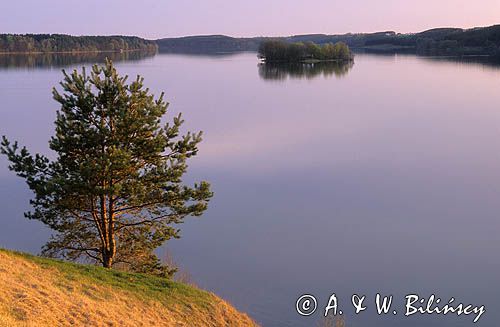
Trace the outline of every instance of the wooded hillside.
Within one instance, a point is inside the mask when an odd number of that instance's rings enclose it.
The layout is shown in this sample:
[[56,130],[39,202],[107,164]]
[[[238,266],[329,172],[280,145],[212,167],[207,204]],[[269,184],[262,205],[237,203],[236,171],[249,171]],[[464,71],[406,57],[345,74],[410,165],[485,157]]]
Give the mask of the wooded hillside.
[[55,52],[81,52],[104,51],[115,52],[136,50],[149,51],[157,49],[156,42],[132,36],[74,36],[58,34],[27,34],[23,35],[11,34],[0,34],[0,52],[19,53],[33,53],[40,52],[44,53]]

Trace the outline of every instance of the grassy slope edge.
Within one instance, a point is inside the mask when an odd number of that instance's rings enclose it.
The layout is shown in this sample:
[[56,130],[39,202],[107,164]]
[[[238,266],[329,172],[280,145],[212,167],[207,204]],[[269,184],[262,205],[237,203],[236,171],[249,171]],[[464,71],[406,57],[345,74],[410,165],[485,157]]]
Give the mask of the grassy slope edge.
[[109,271],[99,267],[69,263],[0,249],[0,326],[169,326],[257,326],[247,315],[239,312],[226,302],[209,292],[179,283],[141,274],[132,274],[113,270]]

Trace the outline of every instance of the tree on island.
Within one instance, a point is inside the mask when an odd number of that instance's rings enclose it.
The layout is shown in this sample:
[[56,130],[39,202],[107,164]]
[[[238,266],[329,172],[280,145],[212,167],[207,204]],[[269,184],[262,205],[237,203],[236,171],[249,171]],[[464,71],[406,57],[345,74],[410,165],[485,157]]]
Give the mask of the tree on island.
[[259,48],[259,57],[267,62],[295,62],[311,60],[326,61],[351,61],[353,56],[348,46],[344,42],[331,43],[327,43],[321,46],[311,42],[288,43],[280,40],[272,40],[268,41],[262,42]]
[[174,226],[181,223],[186,216],[199,216],[206,210],[208,202],[212,195],[209,184],[204,181],[190,187],[182,184],[182,177],[187,169],[187,159],[196,156],[202,133],[190,133],[180,136],[179,130],[183,122],[180,114],[162,127],[160,120],[167,111],[168,104],[163,101],[163,93],[157,100],[143,85],[143,79],[139,76],[128,85],[126,76],[120,77],[110,60],[102,67],[95,65],[88,76],[84,68],[81,74],[76,71],[68,75],[65,71],[62,83],[63,95],[53,88],[53,97],[61,106],[55,122],[56,132],[49,142],[49,146],[58,156],[52,161],[42,155],[31,155],[25,147],[19,149],[17,142],[10,143],[4,135],[0,149],[12,164],[8,167],[24,179],[36,196],[30,201],[34,209],[24,214],[27,218],[41,221],[56,232],[42,250],[43,255],[81,261],[90,261],[108,268],[114,267],[130,271],[169,276],[174,271],[161,263],[153,251],[171,238],[179,238],[179,229]]

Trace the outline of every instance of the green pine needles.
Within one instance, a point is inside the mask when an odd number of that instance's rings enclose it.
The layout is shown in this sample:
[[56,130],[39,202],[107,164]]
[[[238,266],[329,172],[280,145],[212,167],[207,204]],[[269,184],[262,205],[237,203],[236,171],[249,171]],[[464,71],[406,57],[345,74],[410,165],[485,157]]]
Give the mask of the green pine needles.
[[163,126],[160,120],[167,112],[167,104],[163,99],[163,93],[157,100],[143,84],[143,79],[139,76],[128,85],[126,76],[120,77],[109,59],[103,67],[95,65],[89,75],[83,68],[80,74],[76,70],[69,74],[63,71],[65,77],[61,83],[63,94],[53,89],[53,97],[61,106],[55,122],[55,134],[48,143],[57,156],[53,162],[41,154],[31,155],[25,147],[20,149],[17,142],[11,143],[4,135],[0,149],[11,163],[9,168],[25,179],[35,196],[31,201],[34,210],[25,214],[27,218],[39,220],[56,232],[42,250],[44,255],[72,260],[87,260],[109,267],[164,276],[172,275],[172,269],[163,265],[154,253],[155,249],[171,238],[179,238],[179,229],[175,227],[188,216],[200,216],[206,209],[212,194],[209,183],[203,181],[192,186],[183,185],[182,178],[187,170],[187,160],[197,154],[202,132],[181,135],[179,130],[183,122],[180,114]]

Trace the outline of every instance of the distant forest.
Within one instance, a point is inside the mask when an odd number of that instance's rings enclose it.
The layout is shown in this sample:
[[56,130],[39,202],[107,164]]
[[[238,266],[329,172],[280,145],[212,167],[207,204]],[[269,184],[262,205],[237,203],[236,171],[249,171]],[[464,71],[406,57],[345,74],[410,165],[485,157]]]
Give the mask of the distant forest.
[[0,52],[20,53],[83,52],[120,52],[133,50],[150,51],[185,53],[219,53],[243,51],[258,51],[260,44],[266,41],[275,40],[289,43],[310,42],[320,45],[331,43],[344,42],[352,49],[356,51],[377,52],[404,52],[422,55],[442,56],[485,55],[500,57],[500,24],[488,27],[481,27],[469,29],[451,28],[439,28],[411,34],[404,34],[388,31],[373,33],[345,34],[339,35],[311,34],[272,38],[265,37],[235,38],[222,35],[196,36],[147,40],[138,37],[122,36],[73,36],[57,34],[28,34],[24,35],[6,34],[0,34]]
[[27,34],[23,35],[9,34],[0,34],[0,52],[15,53],[52,53],[75,52],[113,52],[134,51],[138,50],[143,51],[157,51],[157,46],[155,41],[146,40],[138,37],[124,36],[74,36],[58,34]]
[[388,31],[373,33],[368,33],[335,35],[317,34],[297,35],[288,37],[270,38],[263,37],[245,38],[234,38],[222,35],[185,37],[160,39],[156,41],[161,52],[206,53],[245,51],[257,51],[262,41],[277,40],[290,43],[303,42],[313,42],[320,45],[330,43],[345,42],[351,49],[372,52],[401,52],[414,53],[422,55],[451,55],[455,56],[466,55],[487,55],[500,57],[500,24],[488,27],[481,27],[470,29],[448,28],[439,28],[411,34],[404,34]]

